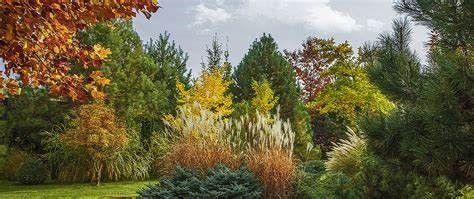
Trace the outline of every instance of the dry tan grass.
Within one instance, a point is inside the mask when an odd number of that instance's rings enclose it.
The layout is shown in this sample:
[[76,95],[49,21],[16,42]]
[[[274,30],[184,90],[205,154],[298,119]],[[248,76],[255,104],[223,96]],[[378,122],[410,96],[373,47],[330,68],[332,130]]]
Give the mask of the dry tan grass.
[[224,165],[232,169],[237,169],[241,164],[241,159],[239,155],[233,153],[230,147],[219,144],[207,143],[191,137],[187,137],[177,142],[172,146],[172,150],[163,158],[164,164],[164,169],[167,174],[169,174],[178,166],[185,168],[194,170],[203,173],[207,172],[211,168],[219,164]]
[[295,162],[291,156],[286,152],[279,150],[273,149],[275,150],[270,150],[254,151],[249,154],[247,160],[247,165],[249,169],[260,181],[264,187],[264,198],[290,198],[293,192],[293,188],[295,181],[295,176],[297,167]]

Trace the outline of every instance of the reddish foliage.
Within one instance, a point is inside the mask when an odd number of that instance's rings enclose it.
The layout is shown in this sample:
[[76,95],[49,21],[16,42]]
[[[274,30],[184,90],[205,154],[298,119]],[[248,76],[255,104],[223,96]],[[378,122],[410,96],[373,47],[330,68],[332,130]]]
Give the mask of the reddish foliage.
[[285,51],[286,56],[296,72],[297,77],[303,87],[303,99],[307,102],[312,101],[325,87],[331,80],[327,77],[321,76],[321,73],[333,65],[337,60],[349,58],[352,54],[352,51],[348,43],[344,43],[336,45],[333,39],[321,39],[313,37],[309,37],[302,45],[303,48],[292,52]]
[[[52,93],[61,96],[68,96],[74,100],[86,101],[90,96],[101,99],[104,95],[98,90],[109,82],[98,72],[94,72],[88,77],[70,73],[72,65],[79,65],[93,70],[100,66],[102,61],[106,58],[110,51],[99,46],[90,47],[82,46],[74,38],[75,33],[98,22],[105,21],[116,18],[131,18],[141,11],[147,16],[158,9],[158,3],[154,0],[136,0],[132,1],[116,0],[87,1],[83,0],[2,0],[0,4],[0,49],[0,57],[5,63],[5,69],[3,73],[9,79],[0,79],[0,100],[9,94],[18,94],[20,85],[44,86],[50,89]],[[16,80],[16,76],[21,80],[21,84]]]

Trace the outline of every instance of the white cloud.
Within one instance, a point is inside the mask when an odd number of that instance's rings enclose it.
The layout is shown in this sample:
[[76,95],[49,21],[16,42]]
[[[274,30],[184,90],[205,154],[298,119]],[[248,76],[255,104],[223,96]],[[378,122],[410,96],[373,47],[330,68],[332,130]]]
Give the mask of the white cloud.
[[222,8],[217,7],[213,8],[208,7],[205,5],[201,3],[192,9],[195,14],[194,16],[194,20],[193,25],[197,26],[206,24],[210,23],[212,25],[219,23],[225,22],[231,18],[231,14]]
[[355,19],[345,13],[335,10],[329,6],[330,0],[243,0],[242,5],[238,12],[242,16],[244,16],[254,20],[263,17],[272,20],[276,20],[282,23],[298,25],[299,24],[307,25],[312,29],[320,30],[330,32],[342,31],[343,32],[352,32],[360,29],[364,26],[358,24]]
[[368,30],[375,32],[379,32],[383,30],[384,26],[384,23],[378,20],[372,19],[367,19],[366,23]]

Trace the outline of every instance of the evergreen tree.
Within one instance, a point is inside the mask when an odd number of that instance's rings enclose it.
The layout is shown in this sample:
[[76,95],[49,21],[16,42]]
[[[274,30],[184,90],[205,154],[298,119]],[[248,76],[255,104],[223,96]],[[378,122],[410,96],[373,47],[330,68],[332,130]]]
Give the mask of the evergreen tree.
[[372,81],[380,87],[384,93],[397,100],[407,102],[415,100],[419,93],[420,81],[422,77],[421,72],[421,64],[413,51],[411,51],[409,47],[411,39],[411,25],[407,18],[395,19],[393,25],[393,33],[387,33],[381,34],[375,48],[375,53],[378,58],[375,62],[368,63],[368,71]]
[[233,91],[236,101],[251,100],[255,94],[252,88],[252,82],[268,80],[270,82],[272,89],[279,98],[279,103],[281,110],[282,117],[285,119],[293,119],[294,109],[296,104],[299,100],[299,92],[296,83],[295,73],[289,64],[283,56],[278,50],[278,46],[271,35],[265,34],[258,40],[255,40],[248,52],[243,59],[234,72],[233,76],[235,83],[233,87]]
[[5,120],[4,133],[6,143],[9,147],[16,148],[34,153],[44,153],[43,142],[45,138],[42,133],[45,131],[49,131],[56,127],[67,123],[70,113],[71,107],[74,105],[64,101],[60,101],[50,97],[48,91],[45,89],[34,89],[30,87],[25,87],[19,96],[9,98],[4,101],[4,108],[3,119]]
[[431,1],[423,0],[399,0],[395,2],[395,10],[401,13],[406,14],[414,19],[418,23],[427,27],[433,31],[438,35],[440,45],[453,49],[460,47],[464,49],[471,48],[474,43],[474,23],[472,23],[474,16],[474,3],[470,0],[435,0]]
[[104,64],[101,69],[110,80],[110,84],[106,89],[107,96],[106,103],[115,109],[119,117],[126,119],[128,127],[136,129],[140,132],[143,143],[147,146],[148,139],[155,130],[162,127],[161,115],[173,112],[173,106],[168,99],[171,97],[171,92],[167,89],[169,84],[175,84],[175,80],[166,79],[159,75],[160,69],[153,59],[145,53],[140,39],[138,35],[133,29],[132,23],[128,21],[117,21],[110,24],[100,24],[82,33],[78,36],[81,41],[86,44],[99,44],[111,50],[112,53]]
[[233,74],[234,84],[232,87],[232,91],[235,97],[235,101],[239,103],[246,101],[249,102],[256,95],[251,85],[255,81],[261,82],[266,80],[270,83],[271,87],[278,99],[278,104],[282,118],[290,120],[296,133],[296,146],[295,151],[305,151],[300,148],[306,148],[308,143],[312,143],[310,130],[308,125],[309,119],[305,110],[298,109],[297,105],[302,103],[300,97],[300,92],[297,87],[295,73],[293,69],[279,50],[275,41],[271,35],[267,34],[263,34],[261,38],[254,41],[249,50],[241,62],[236,68]]
[[[419,76],[423,77],[418,80],[415,98],[405,101],[402,95],[392,95],[402,102],[396,111],[385,117],[372,118],[363,123],[363,128],[368,138],[369,148],[389,165],[397,166],[399,170],[414,172],[419,175],[433,179],[438,176],[447,176],[452,180],[462,183],[471,182],[474,178],[474,160],[472,155],[474,139],[472,135],[474,112],[474,92],[473,51],[469,44],[462,44],[472,38],[473,33],[465,30],[464,25],[471,23],[472,19],[464,16],[472,11],[472,5],[465,1],[414,1],[400,0],[395,4],[398,10],[413,16],[414,20],[427,25],[434,32],[440,34],[439,42],[432,46],[428,64]],[[379,84],[382,90],[394,93],[405,90],[406,84]],[[389,70],[393,65],[389,62],[384,61],[385,53],[378,57],[382,70]],[[454,15],[459,11],[466,11],[448,22],[439,16],[449,17]],[[387,82],[397,82],[397,76],[387,76]],[[395,46],[402,46],[400,40],[396,41]],[[466,31],[464,36],[459,36],[459,31]],[[448,30],[447,26],[453,29],[459,28],[459,30]],[[397,56],[396,51],[391,51],[394,55],[389,56]]]
[[170,34],[166,32],[160,35],[157,41],[152,39],[145,45],[145,51],[153,60],[157,64],[158,70],[154,76],[154,78],[159,79],[166,82],[166,87],[170,94],[168,98],[170,105],[171,110],[170,111],[174,113],[178,104],[179,92],[176,86],[176,80],[183,84],[186,89],[190,88],[191,76],[191,71],[187,71],[186,64],[188,59],[188,55],[173,41],[170,41]]
[[201,62],[202,70],[207,71],[212,71],[216,69],[223,70],[225,79],[230,80],[231,76],[231,71],[232,67],[230,62],[229,61],[229,51],[227,46],[225,50],[223,48],[223,44],[219,41],[217,33],[213,36],[211,43],[211,47],[207,47],[206,52],[207,63]]

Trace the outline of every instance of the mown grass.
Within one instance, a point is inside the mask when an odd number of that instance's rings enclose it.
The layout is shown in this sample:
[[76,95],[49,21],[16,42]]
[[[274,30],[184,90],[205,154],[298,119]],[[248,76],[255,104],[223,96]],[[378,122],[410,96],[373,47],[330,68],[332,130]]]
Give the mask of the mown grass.
[[0,181],[0,198],[14,199],[21,198],[88,198],[135,198],[137,190],[144,187],[148,184],[156,183],[156,181],[128,182],[124,182],[102,183],[99,187],[88,184],[53,184],[29,186],[22,185],[18,185],[14,183],[5,181]]

